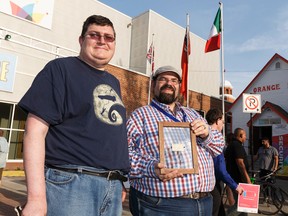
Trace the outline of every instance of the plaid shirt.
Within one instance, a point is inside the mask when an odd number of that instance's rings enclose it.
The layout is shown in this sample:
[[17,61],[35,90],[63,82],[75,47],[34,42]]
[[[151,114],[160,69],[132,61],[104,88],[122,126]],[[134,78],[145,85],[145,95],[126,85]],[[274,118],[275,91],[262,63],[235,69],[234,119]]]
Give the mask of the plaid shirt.
[[[215,183],[214,167],[212,158],[218,155],[222,152],[224,145],[224,140],[222,134],[211,130],[209,132],[209,136],[204,140],[197,136],[197,152],[198,158],[199,174],[184,174],[184,177],[177,178],[164,182],[163,182],[156,176],[154,168],[154,163],[160,161],[158,139],[158,122],[163,121],[172,121],[169,117],[150,105],[148,105],[137,109],[133,112],[127,122],[129,153],[131,168],[129,176],[131,186],[142,193],[152,196],[161,197],[177,197],[196,192],[209,192],[213,190]],[[205,121],[195,110],[181,106],[179,103],[176,103],[176,115],[173,115],[168,106],[153,100],[153,102],[182,122],[184,118],[183,114],[186,113],[186,122],[191,122],[196,119],[199,118]]]

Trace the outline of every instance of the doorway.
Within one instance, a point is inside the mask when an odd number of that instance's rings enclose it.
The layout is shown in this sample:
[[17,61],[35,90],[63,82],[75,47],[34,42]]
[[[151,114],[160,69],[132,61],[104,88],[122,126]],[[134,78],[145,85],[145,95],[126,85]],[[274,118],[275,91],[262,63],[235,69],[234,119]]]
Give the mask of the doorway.
[[272,142],[272,126],[267,126],[255,127],[254,125],[253,130],[253,154],[255,155],[257,152],[260,146],[262,145],[261,140],[264,137],[268,137],[271,144]]

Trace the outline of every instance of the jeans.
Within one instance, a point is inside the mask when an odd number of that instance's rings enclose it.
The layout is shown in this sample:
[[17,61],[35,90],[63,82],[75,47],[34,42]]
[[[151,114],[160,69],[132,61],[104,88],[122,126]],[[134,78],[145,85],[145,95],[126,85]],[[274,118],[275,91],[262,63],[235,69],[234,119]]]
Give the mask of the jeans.
[[130,186],[129,199],[129,204],[130,210],[133,216],[193,216],[212,216],[212,195],[198,199],[182,198],[162,198],[149,196],[142,193],[138,191],[131,187]]
[[79,173],[71,173],[50,168],[46,168],[45,170],[47,203],[48,207],[47,216],[77,216],[81,215],[86,216],[122,216],[122,182],[118,180],[107,180],[106,178],[95,176]]

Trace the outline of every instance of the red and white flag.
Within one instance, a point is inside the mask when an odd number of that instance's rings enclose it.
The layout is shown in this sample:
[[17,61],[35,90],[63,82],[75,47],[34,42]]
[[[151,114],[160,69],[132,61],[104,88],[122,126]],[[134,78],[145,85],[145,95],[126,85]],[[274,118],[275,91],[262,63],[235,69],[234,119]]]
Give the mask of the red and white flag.
[[219,8],[216,15],[214,22],[211,28],[209,37],[206,43],[205,49],[205,53],[217,50],[221,48],[221,30],[222,32],[221,25],[221,8]]
[[188,59],[191,52],[190,43],[190,39],[189,30],[187,26],[186,31],[186,33],[184,39],[183,47],[182,52],[181,62],[182,74],[182,81],[181,86],[180,93],[187,101],[187,93],[188,87],[187,89],[188,75]]

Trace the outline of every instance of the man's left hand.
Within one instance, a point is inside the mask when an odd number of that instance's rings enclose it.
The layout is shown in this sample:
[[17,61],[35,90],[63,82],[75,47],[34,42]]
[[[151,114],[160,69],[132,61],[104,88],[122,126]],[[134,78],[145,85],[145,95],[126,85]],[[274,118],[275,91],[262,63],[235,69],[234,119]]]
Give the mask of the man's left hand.
[[206,139],[209,134],[209,127],[206,122],[200,119],[197,119],[193,121],[190,125],[192,130],[195,135],[200,137],[204,139],[205,137]]

